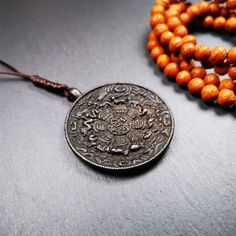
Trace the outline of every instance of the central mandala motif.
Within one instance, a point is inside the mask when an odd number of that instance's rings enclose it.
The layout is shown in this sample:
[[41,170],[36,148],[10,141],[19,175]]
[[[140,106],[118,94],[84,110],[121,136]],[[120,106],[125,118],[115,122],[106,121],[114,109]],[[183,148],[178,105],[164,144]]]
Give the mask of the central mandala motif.
[[132,122],[129,118],[128,116],[120,116],[114,115],[116,116],[112,117],[108,125],[108,130],[113,134],[118,135],[122,135],[128,133],[132,126]]
[[100,166],[111,168],[129,168],[144,163],[153,158],[162,150],[169,141],[173,131],[171,115],[165,103],[155,94],[148,90],[138,86],[122,84],[113,84],[100,87],[88,93],[78,100],[71,111],[66,124],[68,135],[69,144],[72,146],[74,151],[90,162]]
[[128,155],[130,150],[135,150],[141,148],[143,143],[141,139],[143,135],[143,131],[140,129],[144,129],[146,124],[146,119],[143,113],[139,113],[138,107],[133,106],[129,109],[123,105],[119,105],[111,109],[112,108],[107,108],[101,111],[98,115],[98,120],[94,122],[93,128],[95,132],[93,132],[92,137],[90,134],[90,140],[93,136],[94,139],[96,136],[96,141],[93,139],[93,144],[90,145],[96,144],[97,149],[104,152],[119,153],[126,155]]

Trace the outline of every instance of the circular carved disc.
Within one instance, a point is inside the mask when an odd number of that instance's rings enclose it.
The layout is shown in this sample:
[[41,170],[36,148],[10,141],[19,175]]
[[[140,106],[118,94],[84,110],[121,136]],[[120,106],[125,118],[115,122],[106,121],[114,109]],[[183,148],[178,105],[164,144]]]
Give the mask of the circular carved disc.
[[110,169],[126,169],[136,167],[144,164],[152,160],[156,157],[166,148],[172,137],[174,128],[174,123],[172,114],[166,103],[156,94],[149,90],[140,86],[131,84],[112,84],[99,87],[85,94],[77,99],[68,113],[65,122],[65,134],[69,145],[75,153],[86,161],[97,166]]

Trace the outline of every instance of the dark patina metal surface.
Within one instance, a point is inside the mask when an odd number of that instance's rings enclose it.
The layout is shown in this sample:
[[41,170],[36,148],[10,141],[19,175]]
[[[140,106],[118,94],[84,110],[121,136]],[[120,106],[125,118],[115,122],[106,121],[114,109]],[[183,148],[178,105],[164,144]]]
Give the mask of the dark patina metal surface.
[[77,99],[66,117],[65,126],[66,139],[74,152],[82,158],[90,163],[100,167],[112,169],[124,169],[131,168],[142,165],[150,161],[156,157],[166,148],[172,137],[174,128],[174,123],[172,114],[166,103],[158,95],[151,91],[138,85],[128,84],[112,84],[99,87],[85,94]]

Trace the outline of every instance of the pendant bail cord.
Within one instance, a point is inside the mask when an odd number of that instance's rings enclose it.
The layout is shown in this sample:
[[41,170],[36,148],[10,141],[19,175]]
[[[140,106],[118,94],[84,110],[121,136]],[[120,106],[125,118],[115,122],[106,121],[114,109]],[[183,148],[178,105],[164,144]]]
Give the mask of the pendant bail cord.
[[11,65],[2,60],[0,60],[0,64],[1,64],[11,70],[13,72],[0,72],[0,75],[4,75],[15,76],[20,77],[26,80],[30,81],[37,87],[43,88],[44,89],[48,91],[56,94],[62,96],[66,97],[68,100],[73,102],[74,101],[83,93],[78,90],[78,89],[72,87],[68,87],[68,85],[55,82],[49,80],[42,77],[38,75],[31,75],[23,73]]

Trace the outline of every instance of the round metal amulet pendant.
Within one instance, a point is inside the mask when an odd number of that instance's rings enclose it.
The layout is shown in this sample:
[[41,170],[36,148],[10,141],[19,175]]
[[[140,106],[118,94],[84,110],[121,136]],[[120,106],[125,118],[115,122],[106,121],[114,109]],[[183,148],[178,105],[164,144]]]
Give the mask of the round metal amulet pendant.
[[67,141],[72,150],[80,157],[86,161],[96,166],[109,169],[127,169],[141,166],[149,162],[157,157],[162,153],[169,143],[173,135],[174,127],[174,123],[173,116],[168,106],[162,98],[153,92],[141,86],[130,84],[119,83],[101,86],[86,93],[77,99],[68,113],[65,122],[65,132]]

